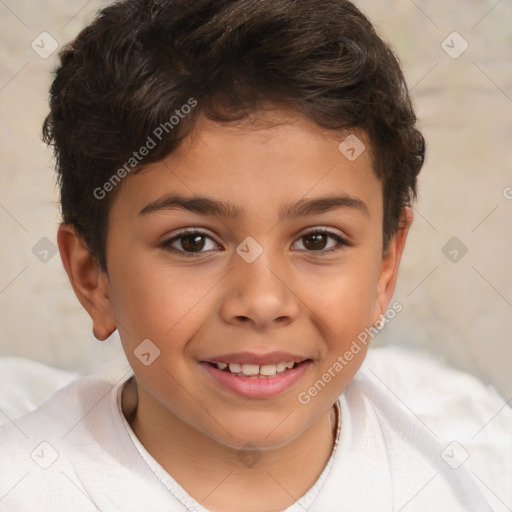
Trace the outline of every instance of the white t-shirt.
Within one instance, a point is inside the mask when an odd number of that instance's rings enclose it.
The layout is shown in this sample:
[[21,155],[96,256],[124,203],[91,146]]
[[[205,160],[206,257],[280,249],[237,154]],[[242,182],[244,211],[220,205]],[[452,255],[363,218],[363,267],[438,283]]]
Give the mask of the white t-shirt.
[[[131,429],[122,412],[122,392],[131,376],[131,371],[116,383],[93,377],[82,378],[57,391],[35,410],[0,427],[0,512],[45,511],[159,512],[208,512],[182,488],[143,447]],[[413,512],[441,510],[452,512],[491,512],[490,508],[464,466],[448,463],[442,457],[442,448],[423,425],[405,412],[360,371],[339,399],[338,408],[342,421],[330,459],[314,486],[284,512]]]

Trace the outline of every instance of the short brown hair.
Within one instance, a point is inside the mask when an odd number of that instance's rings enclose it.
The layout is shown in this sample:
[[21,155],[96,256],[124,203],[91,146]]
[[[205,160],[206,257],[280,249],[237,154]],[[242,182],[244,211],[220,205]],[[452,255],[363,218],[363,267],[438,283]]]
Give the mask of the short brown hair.
[[[384,217],[383,224],[384,249],[398,227],[404,207],[416,198],[416,180],[424,161],[425,140],[416,127],[416,118],[398,60],[390,48],[377,34],[369,20],[348,0],[122,0],[101,10],[93,22],[60,52],[60,61],[50,91],[50,111],[43,126],[43,140],[54,147],[63,221],[72,225],[87,244],[91,253],[106,272],[106,242],[109,207],[116,191],[101,200],[93,193],[132,158],[133,151],[143,146],[157,126],[167,126],[165,136],[144,159],[142,166],[158,161],[170,154],[191,131],[200,113],[213,120],[224,122],[241,120],[270,102],[293,108],[326,129],[363,129],[370,139],[374,171],[383,184]],[[171,128],[169,121],[192,97],[198,106]]]

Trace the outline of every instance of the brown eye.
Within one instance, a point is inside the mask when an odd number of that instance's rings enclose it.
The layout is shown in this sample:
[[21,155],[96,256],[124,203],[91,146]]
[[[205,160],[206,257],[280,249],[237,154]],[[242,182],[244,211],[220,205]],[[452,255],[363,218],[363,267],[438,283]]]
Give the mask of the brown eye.
[[[162,248],[168,251],[193,255],[199,255],[203,253],[209,252],[208,249],[216,249],[218,246],[213,239],[204,232],[192,230],[192,231],[183,232],[180,234],[168,240],[164,241],[161,245]],[[209,243],[211,247],[207,247]]]
[[[296,243],[302,242],[305,252],[319,252],[323,254],[340,250],[342,247],[351,245],[338,235],[328,231],[320,230],[312,231],[300,237]],[[330,240],[335,243],[329,243]]]
[[324,234],[318,233],[314,233],[316,234],[312,234],[304,236],[304,241],[305,239],[304,246],[309,250],[324,250],[328,240],[328,236]]
[[195,234],[191,235],[184,236],[180,238],[182,247],[185,251],[190,252],[195,252],[200,251],[204,248],[205,244],[204,236]]

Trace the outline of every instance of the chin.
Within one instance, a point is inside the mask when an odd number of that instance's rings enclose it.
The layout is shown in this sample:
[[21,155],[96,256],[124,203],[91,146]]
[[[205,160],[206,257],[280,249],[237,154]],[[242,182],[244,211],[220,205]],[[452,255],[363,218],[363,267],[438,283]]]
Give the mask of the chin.
[[[215,431],[207,434],[218,443],[235,450],[246,450],[257,449],[262,451],[276,449],[280,448],[292,442],[304,432],[307,428],[308,424],[297,424],[297,418],[293,418],[301,410],[294,410],[297,412],[275,414],[239,412],[243,417],[229,423],[222,423],[228,432],[220,427],[215,429]],[[234,426],[231,429],[229,425]]]

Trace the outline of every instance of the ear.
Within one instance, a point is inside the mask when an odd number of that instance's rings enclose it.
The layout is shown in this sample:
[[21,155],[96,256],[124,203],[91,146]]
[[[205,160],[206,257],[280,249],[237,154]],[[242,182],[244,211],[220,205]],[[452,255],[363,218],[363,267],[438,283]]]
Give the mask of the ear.
[[376,299],[374,308],[373,323],[377,322],[386,311],[388,307],[394,292],[398,275],[399,266],[404,249],[406,240],[414,217],[411,207],[406,207],[403,211],[399,228],[396,233],[392,236],[388,246],[382,258],[381,269],[378,277]]
[[84,241],[77,234],[71,225],[61,223],[58,229],[57,236],[58,247],[63,264],[77,298],[93,320],[93,334],[99,340],[105,340],[116,330],[116,322],[110,296],[110,287],[107,274],[102,270],[98,262],[91,255]]

